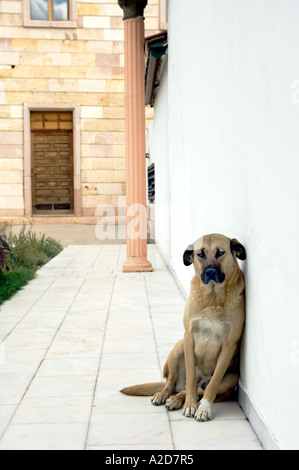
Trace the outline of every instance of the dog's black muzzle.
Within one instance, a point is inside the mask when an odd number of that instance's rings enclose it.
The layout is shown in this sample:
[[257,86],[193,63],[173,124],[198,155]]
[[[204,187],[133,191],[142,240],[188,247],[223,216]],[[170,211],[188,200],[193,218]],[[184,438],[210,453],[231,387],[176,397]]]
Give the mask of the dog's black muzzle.
[[221,283],[223,282],[225,277],[224,273],[222,273],[218,266],[216,266],[208,265],[204,270],[201,276],[202,280],[204,284],[215,283]]

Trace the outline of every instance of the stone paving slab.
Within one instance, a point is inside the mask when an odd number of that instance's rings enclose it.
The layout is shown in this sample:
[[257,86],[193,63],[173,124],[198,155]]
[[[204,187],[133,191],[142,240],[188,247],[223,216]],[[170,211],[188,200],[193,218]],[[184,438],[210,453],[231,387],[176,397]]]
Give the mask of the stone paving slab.
[[168,412],[165,407],[152,407],[149,397],[127,397],[118,391],[126,385],[160,380],[164,362],[171,348],[183,335],[182,317],[185,301],[170,273],[167,269],[155,245],[149,245],[149,258],[154,267],[154,273],[122,273],[121,267],[126,257],[126,247],[122,245],[72,245],[40,270],[37,278],[0,308],[0,450],[132,450],[149,449],[153,450],[240,449],[256,450],[262,448],[237,402],[214,404],[214,419],[207,423],[199,423],[182,415],[181,410]]

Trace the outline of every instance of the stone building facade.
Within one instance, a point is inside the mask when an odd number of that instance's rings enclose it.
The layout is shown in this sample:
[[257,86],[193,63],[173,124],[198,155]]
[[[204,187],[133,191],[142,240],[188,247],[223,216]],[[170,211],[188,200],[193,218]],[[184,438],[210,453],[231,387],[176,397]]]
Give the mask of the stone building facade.
[[[98,205],[118,207],[119,198],[126,193],[125,152],[124,72],[124,48],[123,13],[116,0],[2,0],[0,4],[0,218],[29,218],[37,216],[82,221],[95,218]],[[145,12],[145,35],[150,36],[159,32],[161,24],[159,0],[149,0]]]

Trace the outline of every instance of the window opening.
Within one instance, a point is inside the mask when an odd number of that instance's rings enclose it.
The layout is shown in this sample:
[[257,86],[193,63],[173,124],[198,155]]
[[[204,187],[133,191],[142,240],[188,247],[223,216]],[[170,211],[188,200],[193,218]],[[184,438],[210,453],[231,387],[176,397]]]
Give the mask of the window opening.
[[68,0],[30,0],[30,16],[31,20],[48,21],[69,21],[69,9]]
[[155,201],[155,165],[153,162],[148,168],[148,199],[150,203],[154,203]]

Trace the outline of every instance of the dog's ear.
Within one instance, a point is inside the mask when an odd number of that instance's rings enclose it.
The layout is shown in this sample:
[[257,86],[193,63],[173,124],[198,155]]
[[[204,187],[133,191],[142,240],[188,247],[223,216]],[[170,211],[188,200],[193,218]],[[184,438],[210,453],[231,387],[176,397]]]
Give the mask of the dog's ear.
[[245,260],[246,258],[246,251],[244,247],[237,239],[233,238],[230,242],[230,246],[232,254],[235,254],[237,258],[241,260]]
[[194,250],[193,245],[189,245],[187,249],[185,251],[183,257],[183,261],[185,266],[189,266],[193,263],[194,259]]

